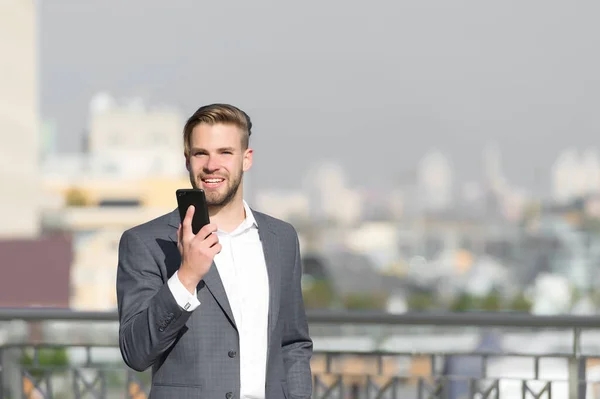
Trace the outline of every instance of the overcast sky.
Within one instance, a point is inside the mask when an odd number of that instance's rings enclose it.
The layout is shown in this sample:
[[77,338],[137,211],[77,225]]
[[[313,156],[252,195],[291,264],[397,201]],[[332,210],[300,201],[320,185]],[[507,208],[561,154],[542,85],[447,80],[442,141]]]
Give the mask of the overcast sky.
[[61,151],[75,151],[86,123],[89,100],[97,91],[108,91],[117,96],[141,95],[153,101],[174,104],[187,114],[208,102],[231,102],[247,110],[254,119],[255,179],[258,186],[294,187],[309,165],[323,159],[339,160],[350,174],[351,184],[386,185],[410,169],[427,150],[437,148],[448,154],[462,179],[479,177],[484,143],[495,140],[503,153],[504,168],[512,181],[531,185],[536,168],[546,184],[550,166],[560,149],[570,145],[582,147],[598,144],[600,92],[600,1],[492,1],[427,0],[377,2],[339,0],[290,2],[272,1],[200,2],[196,0],[47,0],[41,2],[41,62],[42,116],[57,121]]

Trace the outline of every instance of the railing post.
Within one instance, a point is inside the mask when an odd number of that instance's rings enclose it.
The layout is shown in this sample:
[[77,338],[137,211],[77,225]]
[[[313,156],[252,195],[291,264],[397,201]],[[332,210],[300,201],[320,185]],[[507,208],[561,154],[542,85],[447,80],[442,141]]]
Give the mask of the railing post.
[[568,361],[568,375],[569,395],[569,399],[585,399],[587,386],[586,381],[586,358],[581,356],[581,328],[573,328],[573,352]]
[[587,359],[585,356],[581,356],[579,362],[578,373],[579,371],[579,398],[577,399],[586,399],[587,388],[586,371],[586,367]]
[[360,385],[356,382],[352,384],[350,388],[350,399],[360,399]]
[[0,362],[2,369],[0,377],[0,383],[2,391],[0,391],[0,397],[4,398],[5,395],[12,398],[18,398],[22,397],[23,382],[21,378],[20,357],[21,353],[19,349],[9,346],[3,346],[0,351]]
[[3,397],[7,394],[4,390],[4,376],[5,372],[4,367],[4,348],[0,348],[0,397]]

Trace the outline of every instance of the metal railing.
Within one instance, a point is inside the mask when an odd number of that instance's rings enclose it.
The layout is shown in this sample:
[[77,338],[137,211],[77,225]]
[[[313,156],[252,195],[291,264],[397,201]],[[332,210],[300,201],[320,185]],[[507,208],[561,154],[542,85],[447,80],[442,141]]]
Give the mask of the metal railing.
[[[307,314],[316,348],[312,362],[315,399],[427,398],[454,399],[511,398],[600,399],[600,317],[562,316],[537,316],[501,313],[421,313],[397,315],[368,312],[311,311]],[[0,309],[0,323],[15,322],[27,324],[28,328],[38,332],[38,336],[25,337],[19,342],[9,342],[0,347],[0,391],[5,399],[30,398],[147,398],[151,384],[148,372],[139,373],[127,368],[121,361],[116,339],[108,338],[103,342],[76,342],[75,336],[65,336],[62,342],[47,342],[35,327],[60,322],[97,326],[106,323],[116,326],[117,316],[116,312],[80,312],[56,309]],[[506,339],[513,339],[513,344],[493,347],[459,344],[457,337],[474,337],[475,341],[497,333]],[[543,338],[559,343],[560,349],[535,351],[534,345]],[[69,353],[68,362],[48,364],[43,360],[46,354]],[[341,341],[346,338],[350,347],[340,348],[323,342]],[[590,340],[589,345],[582,345],[585,333]],[[359,350],[360,342],[370,342]]]

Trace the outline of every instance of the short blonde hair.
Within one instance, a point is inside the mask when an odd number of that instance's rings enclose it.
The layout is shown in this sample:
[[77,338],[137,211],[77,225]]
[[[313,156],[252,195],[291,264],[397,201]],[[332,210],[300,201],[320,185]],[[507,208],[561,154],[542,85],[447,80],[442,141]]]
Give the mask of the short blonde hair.
[[190,145],[191,133],[196,126],[202,123],[213,125],[219,123],[235,125],[242,130],[242,148],[247,150],[249,143],[249,138],[251,134],[252,123],[250,117],[242,110],[230,104],[211,104],[199,108],[186,122],[183,133],[184,137],[184,149],[186,157],[190,155]]

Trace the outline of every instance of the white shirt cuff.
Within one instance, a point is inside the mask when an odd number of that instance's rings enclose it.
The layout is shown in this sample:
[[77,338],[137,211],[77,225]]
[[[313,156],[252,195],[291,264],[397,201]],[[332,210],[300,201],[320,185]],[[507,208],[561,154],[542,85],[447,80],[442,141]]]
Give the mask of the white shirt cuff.
[[200,303],[196,295],[196,289],[193,294],[188,291],[185,286],[181,283],[179,279],[176,271],[173,275],[168,281],[168,285],[171,292],[179,306],[186,311],[191,312],[197,308],[200,304]]

